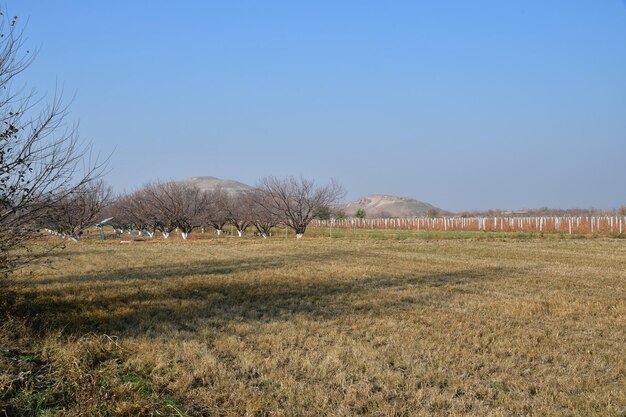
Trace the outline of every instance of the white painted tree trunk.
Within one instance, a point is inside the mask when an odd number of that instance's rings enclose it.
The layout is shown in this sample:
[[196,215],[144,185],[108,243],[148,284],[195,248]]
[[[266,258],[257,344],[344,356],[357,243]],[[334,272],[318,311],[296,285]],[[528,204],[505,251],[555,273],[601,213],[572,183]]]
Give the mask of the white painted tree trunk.
[[242,237],[244,235],[244,231],[242,230],[238,230],[237,232],[239,237]]
[[217,231],[216,229],[216,233],[219,237],[220,236],[223,234],[223,230],[219,229]]
[[186,232],[182,232],[181,235],[183,239],[183,240],[187,240],[189,235],[190,234]]
[[168,232],[162,232],[163,237],[164,239],[168,239],[170,235],[170,233]]
[[302,233],[297,233],[296,236],[297,239],[301,239],[302,238],[304,234]]
[[264,231],[262,234],[261,232],[261,236],[265,239],[267,239],[267,235]]
[[146,232],[149,238],[153,238],[154,236],[154,232],[146,231],[148,232]]

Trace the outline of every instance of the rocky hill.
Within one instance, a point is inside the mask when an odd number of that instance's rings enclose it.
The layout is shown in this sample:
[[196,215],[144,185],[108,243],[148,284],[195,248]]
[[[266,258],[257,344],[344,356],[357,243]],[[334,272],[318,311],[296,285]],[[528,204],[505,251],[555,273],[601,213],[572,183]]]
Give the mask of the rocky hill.
[[252,187],[246,184],[234,180],[226,179],[222,179],[210,176],[194,176],[178,182],[191,184],[196,186],[202,190],[209,191],[220,188],[229,193],[234,194],[252,189]]
[[348,216],[353,216],[358,209],[364,209],[367,218],[379,218],[386,217],[390,218],[405,217],[416,217],[428,215],[430,210],[435,210],[442,215],[444,211],[430,204],[412,198],[386,195],[369,195],[344,205],[343,209]]
[[[367,218],[376,218],[387,217],[391,218],[428,216],[430,210],[437,210],[439,214],[445,214],[446,212],[430,204],[412,198],[387,195],[370,195],[341,206],[348,217],[353,216],[358,209],[365,210]],[[178,182],[191,184],[208,191],[220,188],[231,194],[235,194],[246,191],[253,187],[235,180],[225,179],[209,176],[194,176]]]

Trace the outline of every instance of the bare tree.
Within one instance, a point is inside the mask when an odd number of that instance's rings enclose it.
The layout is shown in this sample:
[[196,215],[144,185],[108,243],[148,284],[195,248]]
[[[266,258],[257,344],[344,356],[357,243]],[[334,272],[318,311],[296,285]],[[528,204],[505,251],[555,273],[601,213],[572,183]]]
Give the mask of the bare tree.
[[283,216],[279,216],[275,211],[270,208],[271,206],[268,195],[262,191],[257,189],[255,189],[245,193],[246,204],[249,208],[251,222],[257,230],[258,234],[264,238],[266,238],[271,235],[272,228],[279,224]]
[[266,194],[266,200],[262,200],[263,207],[274,215],[280,217],[286,225],[294,230],[298,239],[302,238],[308,225],[314,217],[317,210],[323,207],[329,207],[335,205],[339,199],[343,197],[345,193],[343,188],[333,180],[327,186],[316,186],[314,181],[302,178],[298,179],[291,177],[284,179],[279,179],[275,177],[266,177],[261,180],[257,188]]
[[220,236],[224,233],[224,227],[228,222],[229,218],[227,204],[228,206],[228,193],[220,188],[217,188],[207,193],[207,200],[202,212],[203,222],[211,225],[215,230],[217,235]]
[[175,208],[173,203],[163,189],[163,183],[149,183],[133,194],[132,204],[140,209],[135,210],[135,214],[136,220],[144,224],[150,220],[147,219],[152,219],[155,229],[159,231],[164,239],[168,239],[177,226],[175,215]]
[[79,240],[85,229],[95,224],[103,209],[111,200],[111,188],[107,186],[101,181],[86,184],[74,190],[62,199],[49,207],[44,217],[42,225],[56,232],[65,238],[76,241]]
[[156,182],[145,186],[141,191],[138,199],[141,203],[153,216],[155,220],[156,228],[162,232],[163,237],[167,239],[172,231],[177,228],[180,229],[183,239],[187,240],[194,227],[200,226],[202,222],[202,214],[207,201],[207,195],[196,186],[173,182],[161,183],[163,182]]
[[125,207],[127,211],[127,215],[130,222],[129,224],[130,228],[129,232],[136,229],[139,237],[144,231],[149,238],[153,238],[157,230],[169,236],[169,232],[176,228],[172,225],[170,230],[160,222],[156,215],[157,211],[155,209],[154,203],[149,194],[145,189],[141,189],[131,194],[125,201]]
[[101,174],[104,164],[97,161],[87,161],[80,170],[85,155],[89,153],[89,147],[81,144],[75,126],[66,127],[65,121],[69,110],[63,103],[62,94],[55,94],[47,105],[41,100],[36,98],[34,92],[25,93],[23,89],[13,89],[13,83],[33,61],[33,56],[24,46],[23,30],[18,29],[18,17],[9,18],[3,13],[0,17],[0,274],[6,274],[42,255],[31,252],[17,256],[16,251],[39,234],[37,226],[46,214],[47,208],[56,204],[83,187]]
[[203,219],[202,214],[204,207],[206,206],[208,197],[206,192],[193,185],[177,183],[169,183],[164,187],[166,192],[170,193],[171,200],[176,204],[175,217],[177,226],[180,230],[184,240],[188,239],[189,235],[195,227],[200,227]]
[[110,218],[108,224],[115,229],[117,233],[122,234],[127,230],[129,230],[134,222],[132,218],[133,217],[130,209],[129,210],[130,205],[131,196],[127,194],[123,194],[115,197],[110,204],[109,204],[103,209],[102,218]]
[[154,237],[157,221],[152,208],[148,204],[148,200],[144,190],[139,190],[132,193],[120,195],[110,204],[104,209],[102,216],[113,219],[108,223],[112,226],[122,235],[125,231],[130,234],[133,229],[137,229],[139,235],[143,230],[150,238]]
[[244,235],[245,231],[252,223],[251,219],[250,202],[244,194],[236,194],[234,195],[228,195],[224,200],[224,206],[228,223],[236,227],[239,238]]

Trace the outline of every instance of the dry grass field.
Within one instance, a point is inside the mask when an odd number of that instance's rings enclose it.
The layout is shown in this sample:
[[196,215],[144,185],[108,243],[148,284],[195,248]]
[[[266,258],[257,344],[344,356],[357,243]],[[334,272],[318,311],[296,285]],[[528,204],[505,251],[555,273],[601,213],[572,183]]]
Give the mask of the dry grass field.
[[21,271],[11,282],[12,297],[3,308],[9,312],[0,325],[0,402],[9,415],[51,415],[392,416],[472,415],[479,416],[626,416],[626,241],[615,239],[500,239],[392,240],[310,239],[304,241],[244,238],[122,244],[113,241],[72,243],[53,257],[50,266]]

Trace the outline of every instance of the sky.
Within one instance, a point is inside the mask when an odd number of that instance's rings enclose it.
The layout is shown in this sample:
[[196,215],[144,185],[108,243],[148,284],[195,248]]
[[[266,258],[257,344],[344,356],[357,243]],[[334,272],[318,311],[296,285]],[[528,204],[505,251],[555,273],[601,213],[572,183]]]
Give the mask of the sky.
[[289,1],[126,1],[12,0],[3,7],[25,24],[26,46],[39,52],[22,81],[48,99],[58,86],[71,101],[71,120],[79,121],[81,137],[103,155],[111,154],[106,180],[118,192],[135,189],[147,182],[207,175],[238,180],[253,185],[263,176],[302,176],[323,184],[334,178],[347,189],[346,201],[370,194],[387,194],[413,197],[451,211],[545,207],[610,209],[626,204],[626,2],[622,0],[571,0]]

